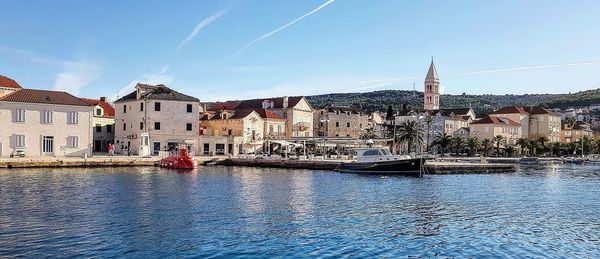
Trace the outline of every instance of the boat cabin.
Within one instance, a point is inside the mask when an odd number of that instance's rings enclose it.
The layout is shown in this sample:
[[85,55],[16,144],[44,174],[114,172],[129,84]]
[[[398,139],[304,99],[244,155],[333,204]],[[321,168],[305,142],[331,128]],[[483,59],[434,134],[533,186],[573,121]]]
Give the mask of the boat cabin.
[[356,148],[355,150],[357,159],[356,162],[362,163],[363,162],[371,162],[388,161],[397,160],[410,159],[410,156],[402,155],[393,155],[388,148]]

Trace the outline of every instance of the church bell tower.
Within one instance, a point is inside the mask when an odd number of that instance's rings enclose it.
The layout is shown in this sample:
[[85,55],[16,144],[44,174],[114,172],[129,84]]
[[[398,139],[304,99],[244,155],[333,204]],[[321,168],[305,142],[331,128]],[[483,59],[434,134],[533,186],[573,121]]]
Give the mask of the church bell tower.
[[440,94],[439,89],[440,80],[435,67],[433,57],[424,83],[424,110],[439,110],[439,98]]

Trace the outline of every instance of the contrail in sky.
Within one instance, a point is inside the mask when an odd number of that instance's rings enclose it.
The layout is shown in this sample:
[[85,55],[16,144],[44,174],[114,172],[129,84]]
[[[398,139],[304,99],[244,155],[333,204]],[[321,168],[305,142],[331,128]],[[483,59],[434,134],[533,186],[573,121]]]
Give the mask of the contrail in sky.
[[229,10],[224,10],[212,15],[198,23],[192,32],[179,44],[177,48],[176,53],[179,53],[182,47],[192,40],[202,29],[209,25],[217,19],[224,15]]
[[278,28],[259,37],[245,45],[233,54],[231,58],[229,59],[232,59],[249,47],[256,43],[257,42],[269,37],[278,32],[290,26],[311,15],[317,12],[321,9],[333,3],[336,0],[328,0],[328,1],[321,5],[315,9],[284,25]]
[[[541,65],[521,67],[496,69],[479,71],[463,72],[452,73],[444,74],[439,74],[442,75],[449,76],[470,75],[496,73],[504,72],[521,71],[538,69],[542,69],[555,68],[577,66],[592,65],[596,65],[600,64],[600,61],[588,61],[586,62],[567,63],[559,64]],[[386,82],[393,82],[414,79],[422,79],[424,76],[409,76],[407,77],[395,78],[391,78],[375,80],[360,81],[355,84],[377,83]]]

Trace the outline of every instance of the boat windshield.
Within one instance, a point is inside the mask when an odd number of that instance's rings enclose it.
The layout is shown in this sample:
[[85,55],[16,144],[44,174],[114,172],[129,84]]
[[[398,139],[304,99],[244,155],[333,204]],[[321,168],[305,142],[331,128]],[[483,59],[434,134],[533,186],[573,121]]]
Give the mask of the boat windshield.
[[381,149],[380,151],[382,155],[390,155],[392,154],[388,151],[390,150],[385,149]]

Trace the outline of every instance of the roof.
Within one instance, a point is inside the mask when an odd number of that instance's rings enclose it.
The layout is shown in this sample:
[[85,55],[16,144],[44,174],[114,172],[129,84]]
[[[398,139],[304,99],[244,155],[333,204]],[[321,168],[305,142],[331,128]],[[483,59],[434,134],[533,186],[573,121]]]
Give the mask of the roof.
[[434,64],[433,57],[426,77],[426,81],[428,79],[439,80],[439,77],[436,69]]
[[457,108],[453,109],[447,109],[429,110],[429,111],[431,115],[437,115],[437,114],[445,116],[452,116],[450,115],[459,116],[468,116],[470,117],[469,113],[472,111],[472,108]]
[[551,115],[560,116],[559,114],[542,107],[536,106],[532,107],[524,107],[523,109],[529,113],[533,115],[543,114],[547,114]]
[[253,111],[256,111],[259,115],[261,118],[266,119],[273,119],[284,120],[284,118],[283,118],[277,114],[265,109],[256,109]]
[[108,117],[114,117],[115,115],[115,111],[114,107],[107,102],[103,100],[93,99],[84,98],[80,98],[80,99],[89,104],[94,106],[98,106],[102,107],[104,111],[104,115]]
[[199,102],[199,99],[188,95],[183,94],[172,89],[166,86],[161,84],[157,85],[151,85],[139,83],[136,86],[136,90],[130,93],[115,101],[115,103],[133,100],[137,100],[137,89],[140,88],[146,91],[141,95],[139,99],[158,100],[185,101],[192,102]]
[[12,79],[5,76],[0,75],[0,87],[12,88],[19,89],[23,89],[16,81]]
[[9,94],[0,98],[0,101],[13,102],[33,103],[50,104],[64,105],[81,106],[91,106],[91,105],[72,95],[68,93],[60,91],[41,90],[29,89],[21,89],[23,90],[16,91]]
[[365,113],[364,111],[358,108],[341,106],[326,106],[322,108],[326,110],[329,112],[333,112],[338,111],[342,112],[361,113]]
[[232,116],[227,119],[241,119],[245,118],[254,112],[254,110],[250,109],[246,109],[242,110],[236,110],[233,116]]
[[529,114],[523,107],[511,106],[509,107],[504,107],[499,109],[495,111],[490,113],[491,114]]
[[[215,103],[210,109],[214,111],[219,110],[226,110],[249,109],[263,109],[263,104],[264,100],[273,102],[273,108],[283,108],[284,97],[274,97],[276,98],[271,98],[255,99],[234,101],[220,102]],[[288,107],[293,107],[297,105],[305,96],[292,96],[288,98]]]
[[502,118],[486,116],[482,118],[471,123],[471,125],[476,124],[492,124],[497,125],[516,126],[520,126],[522,125],[518,123],[511,120],[507,118]]

